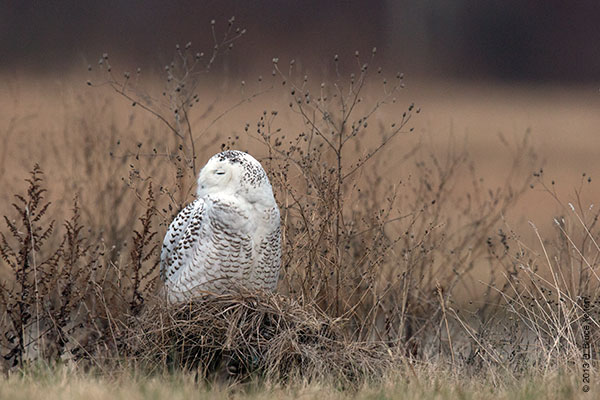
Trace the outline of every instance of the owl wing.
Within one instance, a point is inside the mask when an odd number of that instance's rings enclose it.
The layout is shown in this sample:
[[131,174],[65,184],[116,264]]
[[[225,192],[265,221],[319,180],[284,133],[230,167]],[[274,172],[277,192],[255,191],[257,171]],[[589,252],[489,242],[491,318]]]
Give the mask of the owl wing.
[[257,287],[269,290],[275,290],[279,276],[279,269],[281,265],[281,229],[278,227],[263,239],[260,245],[260,256],[256,268],[256,272],[257,281],[255,285]]
[[191,225],[196,225],[202,221],[202,216],[204,209],[204,199],[197,199],[180,211],[167,230],[163,243],[160,260],[160,277],[164,282],[176,275],[183,263],[181,243],[183,238]]
[[[259,254],[258,261],[256,265],[256,272],[254,275],[256,280],[255,285],[256,287],[270,290],[275,290],[278,280],[281,262],[281,232],[280,227],[278,224],[275,229],[271,230],[260,242],[259,247]],[[277,221],[279,220],[279,216],[277,212]]]
[[249,224],[248,217],[233,203],[210,200],[197,199],[180,213],[172,223],[163,242],[162,273],[169,299],[175,301],[180,301],[192,296],[198,291],[207,291],[221,293],[236,285],[243,285],[251,272],[253,244],[250,236],[244,228]]

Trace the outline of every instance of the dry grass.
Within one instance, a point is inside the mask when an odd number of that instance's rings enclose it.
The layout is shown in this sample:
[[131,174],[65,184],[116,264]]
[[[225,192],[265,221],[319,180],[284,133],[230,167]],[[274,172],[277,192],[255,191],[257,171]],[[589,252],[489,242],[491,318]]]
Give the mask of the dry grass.
[[[98,388],[98,395],[147,396],[172,394],[186,399],[198,388],[217,398],[231,395],[228,388],[213,390],[191,381],[188,374],[200,374],[208,383],[224,373],[238,386],[260,388],[254,396],[312,396],[323,387],[330,397],[343,396],[331,388],[352,390],[364,397],[393,397],[400,393],[409,398],[462,396],[480,398],[550,396],[550,386],[575,399],[585,372],[597,381],[600,240],[595,209],[588,204],[597,193],[587,174],[572,185],[558,181],[574,168],[581,177],[581,164],[551,164],[542,171],[533,149],[537,131],[521,137],[523,119],[511,126],[510,115],[488,121],[497,105],[478,102],[486,96],[470,93],[465,102],[484,115],[452,114],[461,124],[480,124],[482,119],[520,138],[495,141],[480,134],[465,144],[435,137],[440,121],[428,121],[435,111],[422,112],[404,98],[403,77],[380,71],[358,60],[352,75],[335,64],[333,77],[315,81],[293,64],[274,59],[273,77],[226,90],[189,78],[192,65],[186,48],[177,50],[176,63],[170,64],[164,89],[144,75],[118,78],[113,65],[92,80],[117,93],[116,98],[89,87],[58,90],[51,85],[49,100],[29,103],[29,82],[14,80],[2,103],[11,102],[12,116],[0,126],[4,146],[0,152],[1,212],[6,216],[2,230],[0,319],[3,366],[9,376],[5,390],[20,390],[32,379],[47,377],[60,397],[62,388]],[[285,246],[278,295],[244,293],[215,297],[173,308],[157,301],[157,265],[160,242],[169,221],[193,195],[195,175],[204,160],[221,148],[247,149],[260,158],[270,175],[282,213],[282,229]],[[553,205],[535,210],[534,217],[547,213],[541,230],[529,228],[518,222],[542,196]],[[36,369],[38,363],[74,367],[72,381],[60,366],[56,372]],[[42,166],[33,169],[26,190],[21,183],[33,159]],[[564,186],[574,193],[572,208],[565,202]],[[99,389],[114,380],[122,386],[123,395],[116,389]],[[419,103],[441,108],[437,95]],[[587,150],[574,145],[587,166]],[[580,360],[586,351],[592,356],[588,366]],[[439,376],[432,392],[424,384]],[[502,104],[509,115],[513,99]],[[523,108],[530,93],[516,101]],[[216,96],[196,96],[199,89]],[[539,99],[542,111],[552,106]],[[555,210],[561,213],[551,229]]]
[[345,333],[342,321],[330,317],[317,308],[300,305],[297,301],[280,295],[268,293],[248,293],[243,291],[239,294],[212,296],[187,304],[167,305],[161,302],[147,309],[143,314],[128,322],[122,339],[121,356],[138,365],[146,366],[151,370],[178,370],[197,371],[206,378],[210,378],[215,372],[223,377],[230,376],[243,383],[251,378],[260,378],[275,382],[305,381],[309,382],[330,381],[342,387],[353,387],[374,379],[381,379],[400,357],[393,355],[389,348],[373,343],[363,343],[350,340]]
[[[63,368],[46,369],[40,368],[4,378],[0,387],[0,396],[17,400],[38,398],[55,399],[139,399],[156,398],[189,399],[203,398],[210,399],[296,399],[344,399],[350,397],[358,399],[451,399],[462,398],[475,400],[480,399],[578,399],[582,398],[579,380],[567,375],[551,375],[544,379],[529,377],[494,388],[484,378],[467,380],[437,369],[417,368],[414,374],[402,369],[396,372],[410,378],[394,374],[383,383],[366,385],[350,393],[327,384],[298,382],[285,386],[268,383],[251,383],[243,385],[225,386],[213,383],[207,384],[197,382],[194,375],[190,373],[159,374],[150,376],[120,371],[112,375],[89,373]],[[596,398],[600,392],[596,386],[583,397]]]

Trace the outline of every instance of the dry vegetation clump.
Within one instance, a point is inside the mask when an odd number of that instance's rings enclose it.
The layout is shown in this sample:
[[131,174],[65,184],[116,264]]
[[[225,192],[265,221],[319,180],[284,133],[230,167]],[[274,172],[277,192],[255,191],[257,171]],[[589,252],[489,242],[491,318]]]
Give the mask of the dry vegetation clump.
[[394,360],[390,349],[374,343],[362,343],[347,339],[343,321],[332,318],[317,308],[303,305],[291,298],[271,293],[252,293],[241,291],[230,295],[208,296],[193,302],[174,305],[159,302],[128,322],[128,328],[122,339],[121,356],[153,371],[169,369],[197,370],[201,375],[208,378],[215,373],[241,380],[260,377],[275,382],[299,378],[306,381],[318,380],[335,382],[343,387],[356,385],[369,380],[381,379],[393,364]]
[[[470,273],[493,262],[486,240],[508,210],[513,207],[530,184],[530,176],[519,177],[519,171],[532,168],[537,160],[527,136],[513,147],[505,142],[509,154],[506,185],[494,189],[484,188],[466,151],[452,144],[444,155],[435,154],[416,138],[410,123],[421,110],[413,104],[398,105],[404,86],[403,74],[395,72],[389,80],[382,69],[371,66],[376,54],[374,48],[366,64],[356,52],[354,72],[344,75],[338,56],[334,57],[335,78],[330,82],[312,83],[308,76],[297,72],[293,59],[284,71],[281,60],[273,59],[273,73],[288,90],[290,118],[299,121],[299,133],[291,135],[284,130],[279,111],[263,112],[254,130],[247,127],[248,133],[259,140],[269,151],[264,160],[282,210],[284,249],[281,289],[308,305],[316,304],[329,315],[348,320],[347,329],[356,340],[384,342],[405,352],[407,356],[421,358],[439,352],[441,336],[430,335],[434,331],[439,333],[442,319],[446,320],[445,307],[453,302],[456,294],[466,297],[476,295]],[[385,173],[401,166],[410,172],[399,175]],[[465,176],[471,184],[458,183]],[[490,298],[489,307],[497,300]]]
[[[54,220],[49,219],[51,204],[46,201],[42,169],[36,164],[28,179],[27,195],[15,195],[14,207],[18,218],[3,217],[9,234],[0,231],[0,258],[8,267],[7,276],[0,284],[0,328],[3,334],[0,338],[0,354],[3,358],[2,368],[8,369],[39,361],[52,362],[69,359],[94,361],[101,353],[114,351],[116,344],[115,325],[127,316],[136,313],[153,290],[154,282],[150,277],[156,270],[156,244],[150,242],[156,237],[152,225],[154,213],[151,185],[148,190],[148,208],[145,215],[140,218],[141,229],[133,229],[131,259],[120,266],[107,256],[105,243],[90,236],[80,221],[80,204],[75,198],[71,218],[64,223],[63,229],[57,232]],[[48,240],[51,235],[58,236],[57,245],[52,245]]]
[[[578,201],[576,206],[568,202],[562,210],[565,214],[555,218],[556,236],[543,239],[534,223],[530,223],[539,243],[525,244],[510,227],[495,241],[490,240],[489,246],[494,254],[502,247],[507,257],[497,259],[503,279],[488,285],[493,291],[482,300],[496,299],[495,306],[486,310],[483,306],[472,314],[462,312],[457,308],[451,308],[452,317],[462,329],[453,335],[455,343],[467,344],[461,351],[457,349],[458,359],[466,371],[495,371],[508,374],[513,377],[524,376],[533,372],[538,373],[545,377],[557,371],[576,371],[584,376],[583,383],[589,383],[591,375],[597,374],[600,351],[600,281],[598,270],[600,260],[599,233],[597,229],[598,212]],[[542,172],[536,172],[537,184],[543,187],[562,205],[554,190],[550,191],[540,179]],[[581,199],[581,186],[574,197]]]

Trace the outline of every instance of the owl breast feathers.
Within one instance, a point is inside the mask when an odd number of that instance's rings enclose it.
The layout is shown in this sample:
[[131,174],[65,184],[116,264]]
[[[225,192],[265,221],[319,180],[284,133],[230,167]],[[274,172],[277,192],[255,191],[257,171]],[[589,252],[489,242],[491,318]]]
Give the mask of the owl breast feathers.
[[197,198],[180,212],[170,225],[164,239],[161,254],[161,274],[168,300],[172,302],[177,302],[208,293],[227,293],[237,288],[274,290],[278,280],[281,258],[280,214],[267,175],[259,162],[248,154],[240,151],[226,151],[214,155],[201,170],[198,179]]

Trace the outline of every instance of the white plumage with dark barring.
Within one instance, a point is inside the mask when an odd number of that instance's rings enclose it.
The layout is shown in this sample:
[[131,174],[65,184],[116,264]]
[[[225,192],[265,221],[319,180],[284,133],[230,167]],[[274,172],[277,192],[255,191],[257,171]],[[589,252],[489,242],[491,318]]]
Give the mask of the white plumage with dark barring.
[[247,153],[231,150],[214,155],[200,171],[198,181],[197,198],[180,212],[170,225],[163,242],[160,273],[169,302],[183,301],[207,293],[226,293],[236,288],[274,290],[277,284],[281,260],[281,244],[280,215],[269,180],[261,164]]

